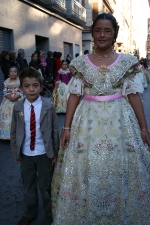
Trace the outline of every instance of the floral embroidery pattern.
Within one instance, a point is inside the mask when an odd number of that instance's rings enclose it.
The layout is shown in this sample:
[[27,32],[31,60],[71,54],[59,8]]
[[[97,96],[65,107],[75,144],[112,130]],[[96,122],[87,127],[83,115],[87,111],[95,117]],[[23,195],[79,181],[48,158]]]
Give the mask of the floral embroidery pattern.
[[[54,173],[52,185],[52,202],[54,209],[54,220],[53,225],[69,225],[71,224],[82,225],[150,225],[150,155],[143,143],[138,123],[133,110],[127,99],[123,98],[114,101],[100,102],[96,102],[88,101],[83,98],[76,109],[71,126],[69,146],[64,150],[60,145],[58,160]],[[142,92],[142,85],[133,67],[138,62],[135,57],[128,55],[122,55],[116,64],[109,68],[108,70],[102,67],[99,71],[85,60],[85,56],[80,56],[71,62],[71,67],[75,68],[74,75],[70,83],[69,91],[73,94],[81,95],[84,93],[91,95],[109,95],[122,92],[125,97],[131,93]],[[89,88],[87,83],[91,85]]]

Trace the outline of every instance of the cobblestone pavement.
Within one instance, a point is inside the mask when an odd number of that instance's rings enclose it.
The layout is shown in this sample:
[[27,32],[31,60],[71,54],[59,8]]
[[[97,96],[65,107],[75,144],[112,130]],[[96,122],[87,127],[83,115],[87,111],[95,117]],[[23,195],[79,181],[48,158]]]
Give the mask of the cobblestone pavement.
[[[22,217],[23,213],[23,195],[22,191],[23,189],[22,182],[20,174],[20,164],[15,164],[12,159],[12,157],[10,151],[9,141],[6,141],[0,140],[0,185],[1,183],[0,190],[0,224],[3,225],[17,225],[18,220]],[[143,97],[143,104],[146,117],[148,124],[149,130],[150,128],[150,83],[148,87],[144,92]],[[39,208],[39,212],[38,216],[35,221],[32,222],[32,225],[50,225],[49,219],[45,216],[40,196],[39,195],[40,203]],[[59,125],[60,131],[62,127],[64,120],[64,115],[62,114],[63,115],[58,115]],[[149,74],[150,76],[150,72],[149,70]]]

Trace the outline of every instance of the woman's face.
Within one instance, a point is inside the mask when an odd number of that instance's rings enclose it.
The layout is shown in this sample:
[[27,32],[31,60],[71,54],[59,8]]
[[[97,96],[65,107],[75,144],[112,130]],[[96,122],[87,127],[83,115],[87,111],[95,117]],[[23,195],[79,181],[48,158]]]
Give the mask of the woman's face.
[[41,58],[44,57],[44,53],[41,53],[40,56]]
[[6,54],[5,59],[9,61],[9,55],[7,55]]
[[112,43],[114,39],[114,29],[110,20],[103,20],[101,19],[97,21],[93,30],[93,34],[94,42],[98,49],[103,50],[105,50],[112,47]]
[[33,55],[32,59],[33,61],[37,61],[38,59],[38,55],[34,54],[36,55]]
[[62,69],[66,70],[67,68],[67,62],[63,62],[62,65]]

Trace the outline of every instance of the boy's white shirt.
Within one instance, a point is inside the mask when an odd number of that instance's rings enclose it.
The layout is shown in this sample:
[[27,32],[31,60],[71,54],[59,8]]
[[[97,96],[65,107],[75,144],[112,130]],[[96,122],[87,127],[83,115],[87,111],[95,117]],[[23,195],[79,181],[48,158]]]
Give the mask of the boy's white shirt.
[[36,133],[35,144],[35,148],[32,152],[30,149],[30,121],[31,103],[26,99],[25,98],[24,105],[24,113],[25,131],[25,137],[22,146],[22,153],[25,155],[30,156],[34,156],[39,155],[46,154],[45,148],[44,144],[40,127],[40,116],[41,112],[42,104],[41,96],[39,96],[39,98],[33,103],[32,104],[34,107],[36,122]]

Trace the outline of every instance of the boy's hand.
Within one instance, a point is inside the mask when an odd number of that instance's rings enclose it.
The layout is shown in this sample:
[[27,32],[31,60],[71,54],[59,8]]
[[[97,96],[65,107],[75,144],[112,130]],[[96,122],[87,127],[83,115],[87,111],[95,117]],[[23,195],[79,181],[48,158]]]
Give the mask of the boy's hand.
[[19,163],[20,161],[21,160],[14,159],[15,164],[16,163]]
[[54,157],[51,159],[52,163],[55,163],[57,159],[57,157]]

